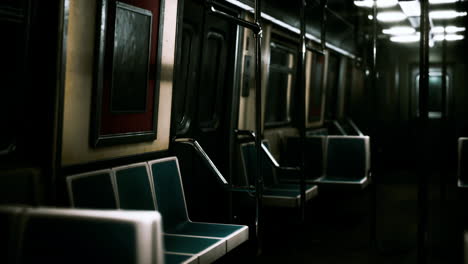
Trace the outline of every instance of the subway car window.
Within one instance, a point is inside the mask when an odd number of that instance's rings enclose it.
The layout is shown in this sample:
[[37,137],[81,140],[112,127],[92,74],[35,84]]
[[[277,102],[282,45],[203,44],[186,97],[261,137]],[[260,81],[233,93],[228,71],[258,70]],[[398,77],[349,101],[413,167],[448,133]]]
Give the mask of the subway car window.
[[270,55],[269,75],[266,94],[265,125],[276,125],[287,124],[291,119],[291,100],[292,90],[294,86],[295,78],[295,73],[296,53],[293,48],[277,42],[273,42],[269,45],[271,50]]
[[[446,97],[446,102],[443,101],[443,88],[442,83],[443,77],[441,71],[431,71],[429,74],[429,80],[427,104],[428,110],[428,118],[433,119],[438,119],[442,118],[443,111],[446,106],[448,98]],[[421,115],[419,108],[419,81],[420,75],[417,75],[415,83],[416,87],[417,116],[420,117]],[[450,76],[446,76],[446,95],[450,93]]]
[[316,122],[321,120],[322,114],[322,110],[323,102],[322,98],[324,86],[323,85],[325,55],[315,52],[310,52],[312,59],[311,65],[310,72],[307,73],[310,79],[308,90],[309,97],[308,100],[308,122],[311,123]]

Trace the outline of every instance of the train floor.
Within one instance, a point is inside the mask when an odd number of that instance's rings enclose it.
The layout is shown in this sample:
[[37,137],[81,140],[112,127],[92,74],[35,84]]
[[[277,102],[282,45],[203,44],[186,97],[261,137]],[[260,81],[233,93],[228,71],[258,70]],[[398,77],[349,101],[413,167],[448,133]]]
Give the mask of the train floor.
[[[417,176],[415,170],[388,170],[380,173],[377,186],[376,243],[370,243],[370,207],[371,189],[355,194],[321,193],[307,208],[306,221],[301,225],[296,211],[265,209],[265,218],[264,243],[262,254],[255,258],[242,259],[242,262],[263,263],[310,263],[325,264],[346,263],[350,264],[357,263],[417,263],[417,236],[418,222],[417,197],[418,193]],[[434,172],[429,176],[428,227],[428,263],[461,263],[461,250],[462,240],[459,219],[457,212],[457,193],[455,187],[447,187],[445,198],[441,199],[441,192],[439,186],[439,172]]]

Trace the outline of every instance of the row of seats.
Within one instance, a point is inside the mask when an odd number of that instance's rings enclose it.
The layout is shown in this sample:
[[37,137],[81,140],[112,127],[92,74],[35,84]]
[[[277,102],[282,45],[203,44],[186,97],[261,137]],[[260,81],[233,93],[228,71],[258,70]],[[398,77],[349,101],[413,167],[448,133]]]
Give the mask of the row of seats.
[[[304,148],[305,154],[305,171],[307,182],[317,184],[324,187],[330,187],[344,189],[363,189],[370,183],[370,142],[368,136],[310,136],[305,139],[303,146],[299,137],[290,137],[286,138],[285,155],[282,155],[284,163],[290,166],[299,166],[301,158],[301,148]],[[297,181],[297,179],[282,179],[288,181]]]
[[[264,140],[262,144],[262,169],[264,185],[263,200],[264,206],[292,207],[296,208],[300,207],[301,198],[300,185],[296,184],[281,183],[276,176],[282,170],[287,170],[291,173],[299,173],[298,168],[289,168],[281,167],[269,150],[269,144],[267,140]],[[244,181],[251,186],[254,182],[256,171],[257,151],[254,143],[252,142],[241,144],[241,157],[243,168]],[[318,195],[318,189],[316,185],[308,184],[306,186],[306,202]]]
[[74,175],[67,177],[67,183],[72,207],[85,208],[116,209],[145,210],[156,210],[160,212],[164,221],[164,239],[166,263],[211,263],[236,247],[248,239],[248,226],[196,222],[192,222],[188,215],[178,161],[175,157],[161,159],[103,170]]
[[88,210],[46,208],[35,208],[15,206],[0,206],[0,263],[12,264],[47,263],[53,264],[72,263],[116,263],[159,264],[164,263],[161,217],[159,213],[143,211]]
[[[286,141],[289,147],[287,152],[282,154],[290,167],[281,167],[270,151],[268,139],[262,142],[262,169],[264,185],[263,203],[268,206],[287,207],[300,207],[300,186],[299,184],[301,152],[300,148],[305,147],[306,151],[305,173],[307,178],[306,191],[306,202],[317,196],[320,186],[325,188],[330,187],[341,189],[364,189],[370,182],[370,148],[369,137],[365,136],[308,136],[305,141],[304,147],[298,137],[287,137]],[[253,184],[255,179],[257,162],[257,151],[254,142],[240,143],[241,160],[243,167],[243,183]]]

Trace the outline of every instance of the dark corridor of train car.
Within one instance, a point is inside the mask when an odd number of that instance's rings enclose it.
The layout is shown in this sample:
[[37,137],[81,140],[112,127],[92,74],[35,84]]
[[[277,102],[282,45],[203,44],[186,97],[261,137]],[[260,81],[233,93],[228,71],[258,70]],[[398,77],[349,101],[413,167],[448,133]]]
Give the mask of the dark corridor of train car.
[[[1,0],[0,83],[0,263],[31,263],[35,260],[50,259],[51,263],[67,263],[73,253],[75,263],[118,259],[122,263],[444,263],[468,263],[468,105],[468,83],[467,0],[118,0]],[[94,236],[88,232],[98,225]]]

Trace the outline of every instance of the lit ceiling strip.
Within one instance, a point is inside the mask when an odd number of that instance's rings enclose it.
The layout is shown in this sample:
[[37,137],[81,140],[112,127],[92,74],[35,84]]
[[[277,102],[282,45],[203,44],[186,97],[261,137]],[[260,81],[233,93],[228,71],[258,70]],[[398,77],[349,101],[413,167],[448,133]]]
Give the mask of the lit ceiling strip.
[[[300,34],[300,29],[295,27],[276,18],[263,12],[262,11],[261,15],[264,19],[278,26],[297,34]],[[326,41],[326,47],[340,54],[348,57],[352,59],[356,59],[357,57],[356,55],[350,52],[336,46]],[[248,12],[253,13],[254,9],[248,5],[241,2],[237,0],[227,0],[225,1],[240,8]],[[306,33],[306,38],[320,44],[322,40],[318,37],[308,33]]]

